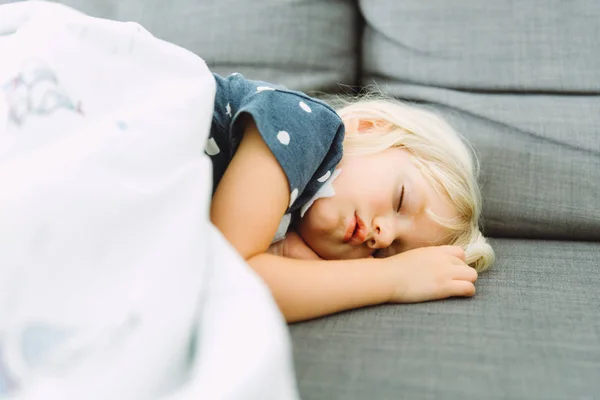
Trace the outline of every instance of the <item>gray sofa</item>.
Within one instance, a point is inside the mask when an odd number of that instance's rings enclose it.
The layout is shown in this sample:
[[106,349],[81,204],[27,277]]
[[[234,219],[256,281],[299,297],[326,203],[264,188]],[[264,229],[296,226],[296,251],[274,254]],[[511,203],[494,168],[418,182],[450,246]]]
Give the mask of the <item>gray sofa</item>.
[[224,75],[237,70],[250,78],[263,79],[306,91],[337,91],[362,85],[375,85],[385,92],[404,99],[433,106],[470,140],[481,159],[485,230],[497,252],[497,262],[490,271],[480,275],[477,297],[411,305],[389,305],[357,310],[290,326],[299,391],[303,399],[600,399],[600,3],[594,0],[535,0],[488,2],[473,0],[356,0],[185,0],[170,2],[159,0],[67,0],[69,4],[92,15],[139,22],[156,36],[180,45],[202,56],[211,68]]

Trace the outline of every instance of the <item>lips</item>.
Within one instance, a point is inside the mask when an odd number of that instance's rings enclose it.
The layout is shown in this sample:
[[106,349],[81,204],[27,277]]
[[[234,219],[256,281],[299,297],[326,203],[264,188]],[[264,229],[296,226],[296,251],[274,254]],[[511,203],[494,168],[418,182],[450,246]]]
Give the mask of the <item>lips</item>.
[[354,215],[349,222],[346,231],[343,241],[345,242],[343,243],[347,243],[353,238],[354,234],[358,227],[356,216]]
[[344,239],[344,243],[349,243],[354,246],[362,244],[365,240],[367,236],[367,230],[365,225],[361,218],[356,214],[355,214],[349,222]]

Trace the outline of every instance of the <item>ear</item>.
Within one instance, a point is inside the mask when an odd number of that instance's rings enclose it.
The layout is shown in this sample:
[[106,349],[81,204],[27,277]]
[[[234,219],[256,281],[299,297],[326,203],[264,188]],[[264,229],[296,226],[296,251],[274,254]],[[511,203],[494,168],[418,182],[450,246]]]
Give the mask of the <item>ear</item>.
[[380,123],[383,123],[383,121],[362,120],[359,120],[358,125],[358,131],[359,133],[363,133],[367,131],[369,131],[381,125]]
[[345,128],[347,135],[355,135],[362,134],[367,132],[376,130],[382,132],[388,132],[393,129],[393,125],[383,120],[361,119],[357,117],[353,117],[344,121]]

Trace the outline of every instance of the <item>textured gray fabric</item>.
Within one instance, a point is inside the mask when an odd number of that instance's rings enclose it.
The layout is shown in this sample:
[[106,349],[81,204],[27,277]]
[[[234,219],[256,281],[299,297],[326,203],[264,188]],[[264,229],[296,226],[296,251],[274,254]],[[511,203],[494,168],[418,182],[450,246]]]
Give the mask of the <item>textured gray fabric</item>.
[[600,77],[600,2],[591,1],[512,1],[485,3],[462,0],[447,2],[439,0],[425,2],[415,1],[390,2],[360,1],[367,24],[363,43],[364,83],[377,83],[379,88],[397,97],[435,105],[474,145],[479,154],[485,179],[484,194],[486,205],[484,211],[487,233],[500,236],[600,240]]
[[364,41],[364,65],[366,72],[430,86],[489,90],[581,92],[597,94],[600,90],[600,3],[595,0],[541,0],[486,2],[470,0],[402,0],[361,0],[360,5],[367,24]]
[[302,90],[323,90],[334,87],[340,82],[354,83],[356,73],[356,8],[351,0],[255,0],[251,1],[229,0],[188,0],[173,2],[158,0],[62,0],[61,2],[94,16],[119,20],[138,22],[155,36],[177,44],[201,56],[213,71],[222,75],[239,72],[251,79],[257,79],[284,85],[291,89]]
[[600,244],[571,242],[498,239],[493,241],[499,257],[493,269],[482,274],[478,283],[478,294],[472,299],[457,299],[410,305],[388,305],[353,311],[291,326],[297,377],[302,398],[307,400],[420,399],[600,399],[600,270]]

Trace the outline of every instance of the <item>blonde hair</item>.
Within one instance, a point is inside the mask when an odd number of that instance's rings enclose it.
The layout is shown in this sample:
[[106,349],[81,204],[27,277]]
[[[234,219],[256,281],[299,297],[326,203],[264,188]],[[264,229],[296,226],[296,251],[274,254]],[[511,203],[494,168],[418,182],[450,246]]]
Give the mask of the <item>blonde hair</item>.
[[440,218],[428,210],[430,217],[450,231],[445,243],[464,247],[467,263],[478,271],[482,271],[490,267],[494,261],[494,252],[479,228],[482,206],[481,195],[477,181],[479,173],[479,164],[474,154],[453,128],[440,117],[421,107],[409,105],[394,99],[384,98],[380,95],[367,95],[350,101],[339,98],[328,100],[337,111],[347,128],[344,150],[346,154],[366,154],[381,151],[391,147],[403,147],[411,153],[413,161],[436,191],[445,195],[459,214],[458,218],[450,220]]

